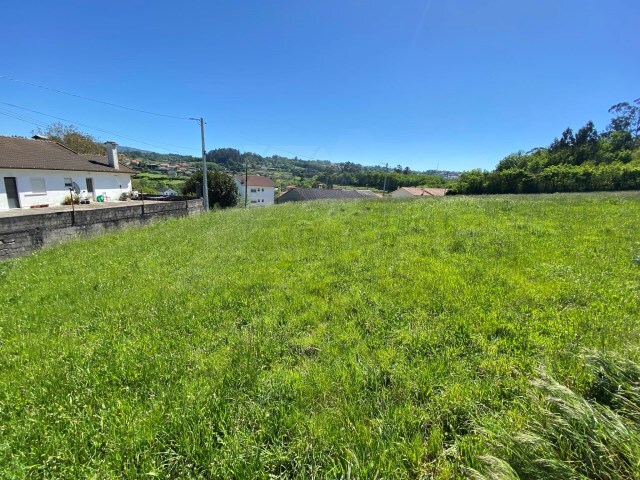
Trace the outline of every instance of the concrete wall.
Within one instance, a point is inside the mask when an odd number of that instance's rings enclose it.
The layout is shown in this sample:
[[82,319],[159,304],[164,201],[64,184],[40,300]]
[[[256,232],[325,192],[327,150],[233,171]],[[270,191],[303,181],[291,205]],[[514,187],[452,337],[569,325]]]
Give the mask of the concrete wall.
[[66,211],[50,213],[34,213],[0,218],[0,261],[25,255],[41,247],[86,235],[96,235],[111,229],[143,225],[162,218],[176,217],[196,214],[202,212],[202,200],[193,200],[144,204],[144,214],[142,204],[109,207],[94,209],[76,210],[74,219],[72,211]]
[[[131,191],[131,180],[129,174],[104,172],[80,172],[50,170],[0,169],[0,210],[9,209],[7,196],[5,190],[4,177],[15,177],[19,194],[20,206],[25,209],[35,205],[47,204],[52,205],[62,205],[65,198],[70,192],[65,185],[65,178],[71,178],[73,182],[77,183],[82,191],[87,191],[87,178],[93,178],[95,197],[105,193],[113,200],[119,200],[122,193]],[[43,179],[46,193],[33,193],[32,188],[32,179]]]

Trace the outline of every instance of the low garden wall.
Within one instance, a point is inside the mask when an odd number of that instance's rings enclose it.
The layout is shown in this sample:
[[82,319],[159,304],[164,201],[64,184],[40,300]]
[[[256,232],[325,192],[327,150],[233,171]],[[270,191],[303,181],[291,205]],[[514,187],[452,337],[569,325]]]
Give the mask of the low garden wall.
[[25,255],[44,246],[87,235],[96,235],[111,229],[143,225],[159,219],[192,215],[203,211],[202,200],[192,200],[144,204],[140,203],[90,209],[78,208],[75,212],[71,211],[50,212],[44,213],[28,211],[23,215],[0,217],[0,261]]

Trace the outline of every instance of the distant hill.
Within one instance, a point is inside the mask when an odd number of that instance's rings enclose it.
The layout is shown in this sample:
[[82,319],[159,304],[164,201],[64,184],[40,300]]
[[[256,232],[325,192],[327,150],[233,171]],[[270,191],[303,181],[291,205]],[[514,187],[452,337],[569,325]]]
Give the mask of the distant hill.
[[137,148],[118,145],[118,150],[120,153],[137,152],[144,154],[152,154],[156,152],[154,152],[146,150],[142,150]]
[[[387,172],[379,166],[366,166],[353,162],[334,163],[327,160],[305,160],[297,157],[291,158],[275,155],[267,157],[251,152],[244,152],[231,148],[211,149],[207,154],[207,161],[209,168],[222,170],[231,174],[244,173],[246,164],[250,174],[258,174],[268,176],[274,180],[279,186],[284,187],[291,184],[299,186],[312,186],[321,182],[329,186],[338,185],[364,187],[382,189],[385,184],[385,173],[387,190],[395,190],[398,186],[421,185],[434,187],[445,186],[449,181],[458,177],[460,172],[432,170],[421,172],[413,172],[409,168],[398,165],[394,168],[389,168]],[[141,172],[155,172],[161,164],[188,163],[191,170],[198,168],[202,160],[198,157],[174,154],[166,154],[148,151],[122,145],[119,149],[127,161],[136,160],[131,166]]]

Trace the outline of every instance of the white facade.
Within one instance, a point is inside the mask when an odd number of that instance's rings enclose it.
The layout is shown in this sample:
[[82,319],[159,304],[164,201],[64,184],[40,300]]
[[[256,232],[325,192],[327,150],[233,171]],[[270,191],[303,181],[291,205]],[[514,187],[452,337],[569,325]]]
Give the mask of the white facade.
[[[5,190],[5,178],[15,178],[18,194],[20,208],[28,208],[34,205],[47,204],[51,206],[63,204],[65,198],[70,193],[67,185],[69,181],[74,182],[78,185],[81,191],[81,196],[89,196],[94,202],[99,195],[106,196],[109,201],[119,200],[121,195],[126,192],[131,192],[131,181],[130,174],[124,173],[55,170],[28,169],[14,169],[0,168],[0,210],[9,209],[7,194]],[[88,192],[93,182],[93,194]]]
[[[275,187],[259,186],[252,186],[250,184],[247,188],[248,198],[248,205],[253,206],[265,206],[274,204],[275,194]],[[234,181],[238,189],[239,197],[238,204],[242,206],[244,205],[245,186],[236,178],[234,176]]]

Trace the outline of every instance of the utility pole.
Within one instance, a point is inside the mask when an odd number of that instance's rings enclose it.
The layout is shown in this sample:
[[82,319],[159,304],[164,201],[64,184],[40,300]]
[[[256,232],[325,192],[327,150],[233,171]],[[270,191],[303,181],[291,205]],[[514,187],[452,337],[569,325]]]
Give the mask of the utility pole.
[[248,156],[245,155],[245,185],[244,204],[244,208],[247,208],[248,185]]
[[385,166],[385,172],[383,188],[383,199],[386,192],[387,175],[388,169],[388,161]]
[[200,124],[201,130],[202,161],[202,172],[203,180],[202,184],[203,198],[203,207],[205,212],[209,210],[208,185],[208,181],[206,159],[205,139],[204,134],[204,125],[205,123],[202,117],[198,118],[190,118],[190,120],[195,120]]
[[75,213],[74,190],[72,187],[69,187],[70,195],[72,210],[72,225],[75,225]]

